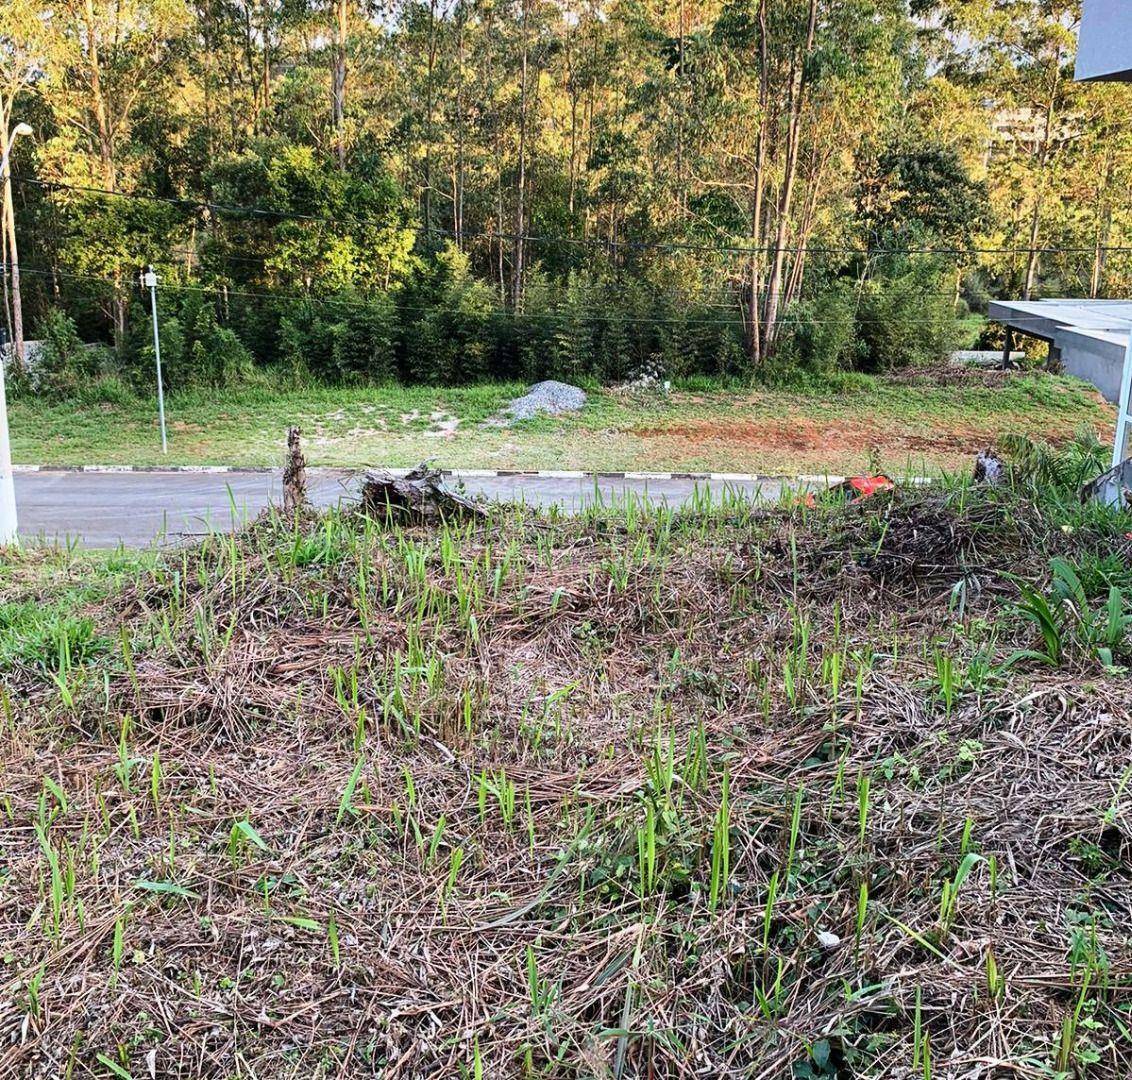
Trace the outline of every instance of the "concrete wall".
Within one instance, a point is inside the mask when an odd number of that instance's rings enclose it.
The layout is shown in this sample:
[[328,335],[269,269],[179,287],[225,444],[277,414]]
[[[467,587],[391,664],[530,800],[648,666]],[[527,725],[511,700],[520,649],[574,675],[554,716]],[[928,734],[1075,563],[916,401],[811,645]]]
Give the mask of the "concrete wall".
[[1057,356],[1066,372],[1092,383],[1108,401],[1115,402],[1119,396],[1127,345],[1127,334],[1122,327],[1132,324],[1132,301],[1103,300],[1048,299],[1039,301],[991,301],[988,306],[988,318],[1011,328],[1018,333],[1049,342],[1051,354]]
[[1124,350],[1120,346],[1086,335],[1065,331],[1058,335],[1057,343],[1061,350],[1062,365],[1067,373],[1093,383],[1107,400],[1114,403],[1118,400],[1123,370]]

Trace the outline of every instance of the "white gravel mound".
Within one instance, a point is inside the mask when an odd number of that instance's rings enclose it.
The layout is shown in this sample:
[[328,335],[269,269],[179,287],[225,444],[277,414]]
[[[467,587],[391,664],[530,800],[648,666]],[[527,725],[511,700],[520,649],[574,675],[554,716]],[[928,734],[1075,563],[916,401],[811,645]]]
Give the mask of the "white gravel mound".
[[533,385],[526,394],[513,400],[505,411],[514,420],[525,420],[540,415],[557,415],[580,410],[585,404],[587,396],[583,390],[575,386],[557,381],[547,380]]

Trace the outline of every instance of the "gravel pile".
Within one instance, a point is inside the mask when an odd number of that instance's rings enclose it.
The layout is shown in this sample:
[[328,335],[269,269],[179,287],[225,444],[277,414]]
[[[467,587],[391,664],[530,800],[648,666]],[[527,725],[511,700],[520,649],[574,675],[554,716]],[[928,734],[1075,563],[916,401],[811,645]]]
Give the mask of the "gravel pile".
[[530,419],[538,415],[553,415],[580,410],[586,402],[586,393],[578,387],[553,380],[547,380],[533,385],[526,394],[513,400],[505,411],[514,420]]

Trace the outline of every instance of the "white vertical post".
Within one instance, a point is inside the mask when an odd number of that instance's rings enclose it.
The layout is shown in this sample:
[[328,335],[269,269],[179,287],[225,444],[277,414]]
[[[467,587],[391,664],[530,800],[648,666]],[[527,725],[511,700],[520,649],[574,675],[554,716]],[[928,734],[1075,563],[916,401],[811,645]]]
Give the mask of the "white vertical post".
[[[8,350],[6,341],[0,341],[0,546],[14,545],[18,542],[17,519],[5,389],[5,367]],[[31,126],[25,123],[19,123],[12,129],[8,143],[0,157],[0,186],[5,202],[5,210],[10,201],[10,157],[12,145],[17,137],[33,133]],[[17,290],[15,298],[14,319],[16,339],[10,351],[14,355],[22,346],[22,320],[19,316],[20,299]],[[12,264],[13,282],[18,282],[18,266],[14,258]],[[0,215],[0,219],[6,223],[5,215]],[[11,223],[14,235],[14,218]]]
[[17,527],[17,517],[8,425],[4,370],[9,350],[5,342],[0,339],[0,547],[14,545],[18,542]]
[[156,291],[157,276],[151,264],[143,274],[143,284],[149,288],[150,292],[156,371],[159,422],[163,455],[167,453],[167,440],[165,416],[162,371],[158,322]]
[[1130,414],[1130,397],[1132,393],[1132,324],[1129,324],[1129,338],[1124,361],[1120,393],[1117,405],[1117,414],[1112,463],[1113,469],[1123,462],[1125,455],[1126,438],[1129,425],[1132,424],[1132,414]]

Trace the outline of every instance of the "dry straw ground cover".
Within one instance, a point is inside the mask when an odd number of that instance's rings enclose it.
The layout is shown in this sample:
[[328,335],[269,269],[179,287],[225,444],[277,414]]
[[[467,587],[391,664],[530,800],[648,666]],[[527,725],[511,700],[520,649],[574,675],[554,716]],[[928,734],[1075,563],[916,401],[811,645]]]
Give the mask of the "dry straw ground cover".
[[677,512],[628,504],[569,519],[496,509],[484,519],[425,525],[346,515],[260,522],[243,534],[146,559],[91,560],[69,552],[11,554],[4,575],[3,711],[0,846],[0,1075],[132,1077],[1127,1077],[1131,1070],[1132,740],[1126,518],[1054,505],[1030,482],[997,493],[956,487],[875,497],[858,505],[758,509],[730,499]]

